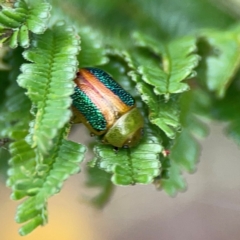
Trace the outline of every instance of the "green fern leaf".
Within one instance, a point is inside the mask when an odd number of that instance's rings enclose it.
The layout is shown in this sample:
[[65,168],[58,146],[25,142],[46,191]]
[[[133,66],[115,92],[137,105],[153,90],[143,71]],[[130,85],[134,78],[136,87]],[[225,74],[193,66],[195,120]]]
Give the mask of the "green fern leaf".
[[109,52],[110,55],[118,56],[124,60],[130,69],[135,69],[135,70],[129,72],[128,74],[136,84],[136,88],[141,96],[141,99],[148,105],[149,109],[149,119],[152,123],[156,125],[170,138],[175,138],[176,133],[181,127],[179,120],[179,113],[177,100],[173,97],[170,101],[166,102],[162,96],[158,96],[153,92],[153,88],[149,85],[144,82],[138,72],[136,71],[136,66],[133,57],[130,53],[125,51],[123,52],[118,50],[114,50]]
[[167,102],[163,101],[165,100],[153,94],[152,88],[148,85],[142,82],[138,81],[136,87],[139,92],[141,95],[142,100],[148,105],[149,109],[149,118],[150,122],[159,127],[168,137],[172,139],[176,137],[176,132],[180,130],[181,128],[179,117],[179,111],[178,100],[174,98],[172,98]]
[[168,169],[168,177],[169,178],[165,179],[164,178],[159,181],[155,181],[156,186],[162,188],[167,194],[171,196],[175,196],[179,191],[184,191],[186,188],[186,182],[183,177],[182,174],[180,167],[180,166],[173,162],[171,162],[171,166]]
[[[15,48],[18,46],[18,41],[21,47],[28,48],[30,43],[29,38],[29,31],[38,34],[42,34],[46,30],[47,26],[46,26],[48,19],[50,16],[50,8],[51,8],[50,4],[43,0],[30,1],[28,5],[24,0],[19,0],[14,4],[14,8],[4,7],[0,13],[0,21],[1,31],[0,35],[1,37],[5,36],[3,42],[9,38],[10,42],[10,47]],[[8,34],[6,37],[6,30],[11,29],[13,30],[12,35]]]
[[203,58],[199,67],[199,76],[201,80],[205,83],[210,91],[215,91],[218,97],[223,97],[232,79],[235,75],[240,66],[240,57],[239,53],[240,49],[239,31],[239,27],[226,31],[208,30],[202,32],[200,36],[200,52]]
[[17,48],[18,46],[18,39],[19,29],[16,29],[12,34],[11,38],[9,40],[9,47],[13,49]]
[[[142,81],[140,76],[133,71],[128,74],[136,83],[136,88],[140,94],[142,99],[147,105],[149,108],[149,119],[151,123],[159,127],[169,138],[174,139],[177,133],[181,128],[179,117],[179,108],[178,99],[174,96],[167,102],[160,96],[155,95],[151,86]],[[131,58],[128,53],[123,54],[126,62],[127,60],[128,65],[131,66]]]
[[42,35],[36,36],[33,47],[23,53],[24,57],[34,63],[30,63],[22,65],[21,69],[23,73],[18,78],[19,85],[27,89],[27,93],[33,104],[37,107],[36,118],[31,124],[30,135],[28,140],[32,147],[37,147],[40,152],[46,153],[52,145],[52,140],[57,134],[60,129],[68,122],[71,115],[71,112],[69,108],[71,104],[71,100],[70,96],[73,92],[74,83],[72,81],[75,76],[78,63],[76,57],[79,50],[79,41],[76,34],[72,28],[68,28],[64,25],[57,25],[52,30],[48,30]]
[[168,167],[162,173],[166,175],[166,177],[162,175],[160,176],[160,180],[156,180],[158,186],[162,188],[171,196],[176,195],[178,191],[183,191],[186,187],[186,183],[182,175],[182,170],[192,172],[196,170],[199,157],[200,153],[200,145],[196,138],[206,137],[208,133],[208,129],[204,123],[200,121],[198,116],[203,116],[204,111],[200,111],[200,109],[209,109],[210,104],[210,100],[202,90],[196,89],[195,90],[189,91],[183,94],[180,102],[181,110],[180,121],[181,119],[182,130],[177,136],[171,148],[169,157],[165,159],[165,163],[163,165]]
[[21,47],[25,48],[29,47],[29,41],[30,43],[29,38],[28,29],[26,25],[22,25],[19,31],[19,36],[18,34],[19,42]]
[[16,221],[19,223],[26,223],[20,230],[20,235],[25,235],[29,233],[38,226],[46,223],[47,219],[47,214],[46,210],[47,206],[47,199],[61,190],[63,183],[70,175],[78,173],[80,170],[79,163],[82,162],[86,150],[84,146],[78,144],[64,139],[68,131],[68,124],[54,140],[54,147],[48,156],[41,160],[36,153],[36,151],[29,146],[25,140],[20,140],[11,144],[10,149],[13,156],[10,161],[11,168],[9,170],[9,178],[7,183],[13,189],[12,198],[16,200],[21,198],[28,197],[23,203],[19,205],[16,215]]
[[139,183],[142,184],[148,184],[152,182],[154,178],[160,174],[160,167],[159,154],[162,149],[162,147],[158,139],[154,135],[148,134],[144,140],[136,147],[129,149],[120,149],[116,154],[113,150],[112,147],[107,145],[99,144],[95,146],[94,151],[99,162],[99,167],[105,171],[113,174],[111,179],[114,184],[119,185],[131,185]]
[[47,27],[47,23],[50,16],[51,5],[45,0],[37,0],[33,1],[30,1],[29,9],[28,13],[28,17],[26,19],[26,24],[29,30],[36,34],[41,34],[45,31]]
[[183,128],[183,129],[176,139],[174,145],[171,150],[171,160],[172,160],[178,164],[179,166],[184,167],[187,171],[192,172],[196,170],[196,166],[200,152],[200,145],[192,135],[192,134],[187,128]]
[[[35,173],[31,173],[31,171],[34,167],[36,164],[36,159],[35,161],[36,156],[35,151],[29,146],[25,140],[18,140],[11,144],[9,149],[11,154],[13,157],[10,159],[9,164],[11,167],[8,172],[8,178],[7,185],[13,189],[14,190],[12,194],[12,199],[17,200],[24,197],[28,195],[27,190],[27,189],[22,187],[23,183],[23,182],[27,181],[31,177],[33,177]],[[26,134],[23,130],[20,134],[22,139],[26,136]]]
[[139,33],[135,33],[134,36],[137,45],[143,47],[150,49],[153,53],[157,54],[161,54],[161,62],[154,61],[149,57],[147,58],[143,55],[138,55],[135,65],[137,66],[137,72],[141,75],[143,80],[150,85],[154,86],[154,93],[157,95],[165,95],[165,98],[168,100],[171,94],[184,92],[189,89],[188,85],[182,81],[192,77],[196,74],[193,70],[198,64],[199,58],[196,53],[196,38],[192,36],[189,36],[169,42],[169,43],[164,45],[160,42],[158,40],[145,37],[145,35]]
[[[151,83],[143,77],[142,73],[138,71],[138,62],[140,58],[134,59],[134,54],[128,52],[114,51],[110,53],[116,55],[117,55],[124,59],[128,66],[133,70],[129,72],[130,77],[136,82],[136,87],[141,96],[142,100],[148,105],[149,109],[149,118],[150,122],[159,127],[169,138],[174,139],[177,133],[181,128],[181,124],[179,118],[179,109],[178,96],[172,92],[171,98],[169,92],[165,92],[165,100],[163,97],[156,95],[156,93],[150,85],[147,85]],[[179,64],[173,60],[176,66],[180,64],[183,68],[184,65],[187,69],[178,75],[178,72],[181,72],[180,69],[172,71],[173,76],[168,79],[184,79],[188,77],[193,74],[193,69],[196,65],[198,61],[199,57],[193,53],[193,57],[189,59],[182,60],[183,64],[182,66],[180,57],[179,60]],[[150,57],[148,61],[146,57],[146,64],[151,63],[154,74],[159,75],[158,79],[162,77],[163,72]],[[149,39],[144,42],[146,44],[148,43],[152,50],[155,54],[160,53],[164,50],[157,46],[153,40]],[[189,48],[190,53],[195,49],[195,45],[192,45],[192,50],[187,40],[186,44]],[[150,84],[157,86],[162,84],[158,80]],[[192,38],[192,43],[195,43],[194,38]],[[169,85],[174,86],[174,81]],[[185,84],[179,82],[180,85]],[[142,67],[146,69],[144,65]],[[156,86],[154,89],[156,90]],[[172,77],[175,76],[176,78]]]
[[37,227],[46,223],[47,217],[46,207],[48,198],[59,191],[64,181],[71,175],[79,171],[78,163],[81,162],[84,156],[85,148],[80,145],[68,141],[64,139],[68,132],[68,126],[63,128],[53,140],[54,147],[46,157],[40,154],[26,142],[25,138],[28,133],[29,123],[31,117],[29,109],[30,109],[29,99],[25,95],[23,89],[18,86],[15,79],[19,72],[19,66],[22,61],[21,52],[14,50],[11,56],[13,67],[11,74],[10,84],[6,89],[6,97],[2,111],[0,124],[4,122],[4,126],[1,130],[1,135],[8,136],[15,140],[9,147],[12,156],[9,162],[10,167],[8,171],[8,176],[7,185],[12,188],[12,193],[11,197],[16,200],[28,197],[26,201],[19,206],[16,218],[17,222],[26,223],[20,230],[20,235],[25,235]]
[[15,3],[15,8],[13,8],[3,7],[3,8],[0,13],[0,24],[5,27],[8,28],[14,28],[12,29],[18,28],[21,26],[25,19],[25,17],[27,13],[27,5],[25,1],[21,0]]
[[201,105],[203,106],[207,103],[201,102],[205,97],[203,92],[197,89],[184,93],[181,99],[181,116],[180,116],[182,127],[182,131],[180,132],[175,140],[174,146],[171,150],[171,154],[170,156],[173,161],[182,167],[188,172],[192,172],[196,170],[196,166],[200,152],[200,146],[195,137],[206,137],[208,133],[208,129],[204,123],[200,121],[197,116],[202,114],[197,108]]
[[48,177],[47,175],[46,180],[43,185],[41,191],[38,192],[36,196],[36,204],[37,208],[41,208],[44,204],[47,198],[59,192],[62,187],[64,181],[71,175],[78,173],[80,170],[79,163],[83,162],[84,156],[85,151],[86,153],[86,148],[82,145],[64,139],[59,141],[59,146],[54,148],[50,157],[46,159],[46,162],[52,162],[53,158],[55,160],[50,171]]
[[[51,4],[53,4],[52,19],[51,23],[54,23],[60,17],[65,16],[64,21],[66,21],[68,25],[75,26],[76,30],[80,36],[81,42],[81,50],[77,57],[79,62],[79,66],[82,68],[87,67],[104,65],[108,62],[108,58],[106,56],[105,40],[105,36],[100,33],[96,28],[94,29],[91,25],[80,22],[75,20],[83,20],[84,16],[81,14],[81,10],[75,11],[77,9],[73,5],[67,4],[68,7],[66,9],[59,7],[59,2],[55,1],[51,1]],[[73,14],[74,15],[66,15],[66,12]]]

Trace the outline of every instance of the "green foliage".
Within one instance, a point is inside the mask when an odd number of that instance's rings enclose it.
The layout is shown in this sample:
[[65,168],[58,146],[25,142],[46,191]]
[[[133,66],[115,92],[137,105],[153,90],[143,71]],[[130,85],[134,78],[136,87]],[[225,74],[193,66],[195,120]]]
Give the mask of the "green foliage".
[[[79,164],[83,159],[85,150],[84,146],[69,141],[65,139],[68,134],[69,130],[68,122],[71,115],[69,108],[71,104],[70,96],[73,92],[74,85],[72,79],[74,78],[78,63],[76,55],[79,53],[79,38],[74,29],[63,24],[57,24],[41,35],[32,35],[31,43],[31,47],[22,53],[20,48],[10,52],[6,60],[11,72],[1,72],[3,89],[5,98],[1,98],[1,106],[0,131],[1,137],[9,137],[13,142],[9,145],[9,150],[12,156],[9,162],[10,167],[8,171],[8,186],[12,188],[12,199],[19,200],[17,199],[27,198],[19,207],[16,216],[16,221],[20,223],[26,223],[20,230],[20,235],[26,235],[38,226],[46,223],[47,219],[47,199],[51,196],[59,192],[64,181],[71,175],[80,172]],[[40,29],[38,20],[33,28]],[[38,9],[44,18],[44,9]],[[24,90],[19,85],[27,89],[27,97]],[[35,33],[41,33],[36,30]],[[29,61],[32,63],[25,63]],[[20,68],[22,72],[20,75]]]
[[171,196],[175,196],[178,191],[182,191],[186,189],[186,182],[182,175],[182,170],[189,172],[193,172],[196,170],[198,159],[200,152],[200,145],[197,139],[200,139],[208,135],[208,129],[205,123],[200,120],[200,117],[205,117],[205,112],[209,110],[210,106],[211,100],[204,92],[198,89],[192,90],[185,93],[181,96],[180,102],[180,120],[182,129],[176,136],[175,140],[170,147],[170,155],[162,159],[162,174],[155,181],[156,188],[163,189]]
[[[197,116],[201,115],[196,106],[203,94],[197,91],[192,91],[184,94],[181,99],[181,114],[180,118],[182,126],[182,129],[180,133],[178,133],[172,148],[170,156],[166,160],[170,166],[167,170],[168,172],[168,178],[161,181],[161,186],[168,194],[172,196],[176,195],[178,191],[186,190],[186,183],[181,175],[183,169],[189,172],[192,172],[196,170],[196,166],[198,161],[198,157],[200,153],[200,145],[196,139],[196,137],[203,137],[207,135],[208,131],[205,124],[200,121]],[[199,104],[202,104],[201,100]]]
[[20,139],[10,144],[10,150],[12,157],[9,162],[10,166],[8,173],[9,177],[7,183],[7,185],[13,189],[12,199],[17,200],[28,197],[23,203],[19,205],[16,216],[16,221],[19,223],[26,223],[19,231],[21,235],[25,235],[29,233],[38,226],[46,223],[47,219],[47,199],[51,196],[59,192],[65,180],[71,175],[79,172],[80,170],[79,164],[83,159],[85,147],[73,142],[66,140],[65,137],[68,132],[69,127],[68,124],[54,140],[54,148],[52,148],[48,155],[43,160],[36,152],[24,139],[25,132],[22,130],[22,135],[18,134]]
[[108,72],[128,91],[133,95],[145,119],[144,136],[138,145],[130,149],[120,149],[116,152],[112,147],[95,141],[92,145],[95,157],[88,166],[86,186],[99,188],[100,193],[89,201],[99,208],[104,207],[112,195],[115,185],[154,184],[158,189],[162,189],[172,197],[187,187],[182,171],[191,172],[196,171],[200,148],[199,140],[208,134],[208,128],[202,119],[217,119],[228,123],[226,133],[240,144],[240,117],[238,109],[239,95],[238,71],[240,66],[239,47],[239,24],[229,15],[220,11],[218,7],[210,4],[208,0],[190,0],[176,1],[159,0],[120,1],[74,0],[66,2],[38,0],[34,1],[18,0],[13,3],[6,1],[0,1],[0,42],[6,47],[0,50],[0,138],[0,143],[7,139],[11,140],[9,146],[0,144],[0,154],[1,161],[9,164],[7,185],[12,189],[12,200],[23,200],[17,210],[16,221],[24,225],[20,228],[20,235],[26,235],[40,225],[46,224],[48,216],[47,207],[48,198],[60,191],[65,180],[71,175],[80,172],[80,164],[84,158],[86,147],[67,140],[70,129],[69,123],[71,116],[71,96],[74,90],[74,80],[78,67],[100,67]]
[[155,181],[157,188],[163,188],[166,192],[168,194],[171,196],[175,196],[178,191],[184,191],[186,188],[186,182],[183,177],[181,171],[179,167],[176,163],[172,162],[170,167],[168,169],[168,176],[167,178],[163,178]]
[[196,170],[196,165],[200,151],[200,147],[198,143],[195,138],[204,137],[208,134],[208,130],[206,126],[199,118],[201,114],[196,107],[197,102],[201,102],[198,104],[202,104],[201,99],[203,95],[201,91],[192,90],[184,94],[183,95],[180,102],[181,106],[181,113],[180,118],[182,127],[182,131],[178,134],[172,149],[170,157],[172,160],[189,172],[192,172]]
[[240,48],[240,43],[239,36],[240,38],[239,30],[239,26],[225,32],[221,31],[212,30],[206,31],[208,30],[203,31],[200,35],[200,44],[203,45],[200,49],[201,54],[203,58],[199,67],[199,74],[200,78],[207,86],[210,91],[215,91],[219,97],[223,97],[227,89],[240,66],[240,58],[239,54]]
[[[150,1],[140,0],[136,1],[132,0],[115,1],[103,0],[100,2],[97,0],[71,0],[73,5],[66,4],[62,4],[62,8],[68,13],[68,16],[73,16],[74,19],[78,18],[78,20],[85,19],[80,22],[86,22],[90,25],[94,26],[98,31],[102,31],[106,40],[111,43],[116,43],[124,45],[131,40],[128,35],[135,30],[139,30],[148,34],[159,37],[162,39],[170,39],[196,32],[198,30],[204,28],[226,28],[236,20],[229,14],[224,14],[218,7],[213,5],[210,0],[198,0],[194,1],[190,0],[171,0],[171,4],[168,0],[148,0]],[[55,8],[59,4],[59,0],[51,0]]]
[[12,6],[6,6],[2,5],[2,10],[0,13],[0,38],[3,42],[7,40],[9,41],[9,47],[15,48],[19,45],[24,48],[29,47],[30,41],[29,37],[30,32],[38,34],[42,33],[46,30],[48,18],[50,17],[50,5],[44,0],[29,1],[29,3],[23,0],[19,0]]
[[134,58],[138,63],[133,65],[137,65],[137,70],[140,75],[145,82],[153,86],[154,86],[154,94],[159,95],[164,94],[167,101],[171,94],[184,92],[189,89],[188,85],[182,81],[192,77],[196,74],[192,70],[197,66],[199,58],[196,53],[196,38],[192,36],[186,37],[171,41],[167,44],[162,45],[160,41],[156,39],[152,39],[143,35],[138,33],[138,34],[133,35],[137,45],[142,47],[149,48],[153,53],[161,56],[161,62],[153,61],[152,62],[147,58],[141,55]]
[[71,115],[70,107],[71,103],[70,95],[73,93],[73,87],[74,85],[72,79],[74,78],[78,63],[76,58],[79,48],[78,36],[74,32],[72,28],[67,28],[63,25],[57,25],[51,30],[47,30],[44,35],[36,36],[33,40],[34,42],[32,47],[24,52],[23,57],[32,63],[25,64],[21,66],[22,75],[21,73],[17,80],[20,86],[25,88],[28,90],[27,94],[34,105],[34,114],[35,118],[31,125],[30,134],[28,140],[30,145],[37,148],[41,153],[46,153],[52,145],[52,140],[57,134],[59,129],[60,129],[68,122]]
[[154,178],[160,174],[160,169],[161,167],[159,159],[159,153],[161,152],[162,148],[161,144],[158,138],[151,133],[148,133],[138,146],[134,147],[130,149],[122,149],[118,152],[114,152],[111,146],[100,144],[96,145],[94,149],[96,156],[97,160],[97,164],[99,168],[113,174],[111,179],[114,184],[119,185],[133,185],[139,183],[144,184],[148,184],[152,182]]
[[84,28],[79,31],[81,38],[81,51],[79,55],[78,56],[78,60],[81,66],[81,67],[98,66],[107,63],[106,51],[107,50],[103,48],[103,43],[101,40],[101,35],[96,33],[90,28]]

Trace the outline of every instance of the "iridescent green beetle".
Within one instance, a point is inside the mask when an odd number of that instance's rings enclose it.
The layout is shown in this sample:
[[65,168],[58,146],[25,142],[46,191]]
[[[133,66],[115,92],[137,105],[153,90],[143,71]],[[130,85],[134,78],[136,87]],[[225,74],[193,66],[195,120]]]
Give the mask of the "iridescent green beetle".
[[73,102],[73,123],[78,123],[82,122],[94,135],[104,135],[102,141],[107,144],[110,144],[116,147],[132,147],[138,143],[142,135],[143,124],[144,124],[143,118],[136,106],[134,98],[128,93],[116,82],[112,78],[109,74],[100,69],[94,68],[83,68],[78,71],[75,81],[76,85],[74,93],[72,96]]

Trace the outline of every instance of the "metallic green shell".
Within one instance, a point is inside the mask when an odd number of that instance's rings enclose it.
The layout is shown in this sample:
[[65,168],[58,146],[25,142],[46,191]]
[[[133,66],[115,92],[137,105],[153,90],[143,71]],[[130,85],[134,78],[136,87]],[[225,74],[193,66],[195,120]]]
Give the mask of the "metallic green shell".
[[105,131],[107,126],[107,123],[103,115],[99,109],[93,104],[91,100],[87,95],[87,93],[83,92],[80,88],[76,87],[75,86],[74,92],[73,96],[72,94],[73,103],[72,103],[75,108],[83,115],[84,115],[87,121],[89,122],[93,129],[94,129],[97,131]]

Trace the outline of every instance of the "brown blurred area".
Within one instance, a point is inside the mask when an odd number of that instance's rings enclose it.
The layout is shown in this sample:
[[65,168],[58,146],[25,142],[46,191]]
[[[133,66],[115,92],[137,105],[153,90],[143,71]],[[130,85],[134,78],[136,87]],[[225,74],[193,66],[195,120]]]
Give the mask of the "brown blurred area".
[[[222,126],[216,124],[211,127],[211,134],[202,144],[203,152],[196,172],[190,175],[185,173],[188,184],[188,191],[180,193],[174,198],[170,198],[162,191],[156,191],[152,185],[144,186],[139,185],[134,187],[118,187],[108,205],[102,210],[97,210],[85,202],[85,195],[89,196],[94,191],[87,189],[84,185],[84,171],[80,174],[73,176],[66,182],[62,191],[50,199],[48,208],[49,212],[49,222],[45,227],[40,227],[26,237],[20,237],[17,231],[20,226],[13,221],[17,203],[9,200],[10,190],[5,187],[4,183],[0,183],[0,240],[17,240],[21,239],[32,240],[121,240],[192,240],[240,240],[240,157],[239,150],[236,145],[222,134]],[[76,140],[82,135],[79,127],[71,137]]]

